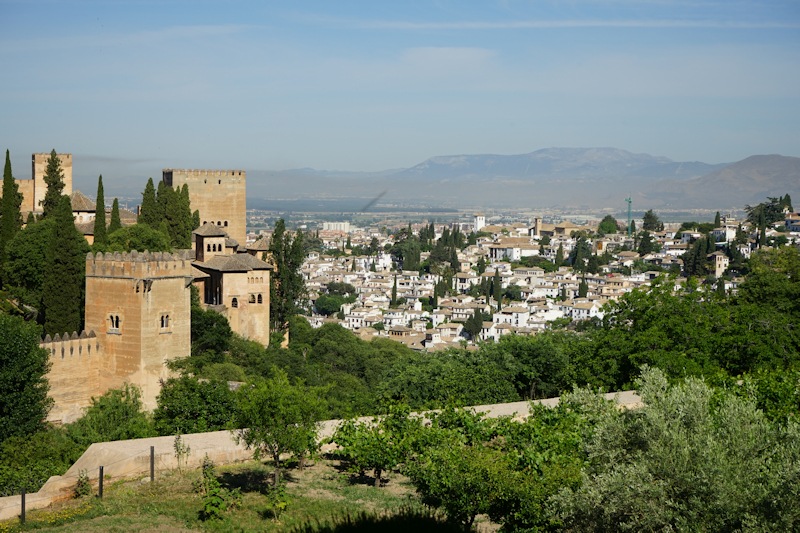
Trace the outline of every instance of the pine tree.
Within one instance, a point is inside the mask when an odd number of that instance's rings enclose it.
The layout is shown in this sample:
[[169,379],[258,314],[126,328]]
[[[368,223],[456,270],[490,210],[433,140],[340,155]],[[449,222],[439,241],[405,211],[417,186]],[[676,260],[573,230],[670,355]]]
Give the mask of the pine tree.
[[104,194],[102,179],[102,175],[100,175],[98,181],[94,227],[94,244],[101,248],[108,244],[105,209]]
[[152,177],[149,178],[146,185],[143,195],[138,220],[139,223],[146,224],[154,229],[158,229],[162,218],[158,215],[158,211],[156,199],[156,193]]
[[[7,149],[2,188],[2,200],[0,200],[0,275],[4,275],[3,270],[6,260],[6,245],[11,241],[21,228],[22,223],[20,209],[22,197],[18,190],[18,186],[12,175],[9,151]],[[0,278],[0,287],[4,283],[4,279]]]
[[117,198],[114,198],[111,212],[110,221],[107,232],[110,234],[122,228],[122,226],[119,211],[119,203]]
[[81,331],[83,310],[85,267],[85,259],[89,248],[84,238],[74,225],[70,198],[63,195],[56,208],[51,214],[55,222],[46,254],[42,291],[42,309],[45,333],[53,335]]
[[47,162],[45,173],[43,178],[47,188],[44,198],[41,203],[42,207],[42,219],[51,214],[58,206],[65,186],[63,172],[60,159],[53,148]]

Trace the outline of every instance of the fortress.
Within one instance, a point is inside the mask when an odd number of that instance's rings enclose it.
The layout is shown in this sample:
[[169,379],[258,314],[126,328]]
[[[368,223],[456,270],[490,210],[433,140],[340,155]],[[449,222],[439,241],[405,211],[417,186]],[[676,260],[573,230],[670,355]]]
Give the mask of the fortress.
[[[174,253],[144,252],[88,254],[86,260],[85,331],[46,336],[40,345],[49,352],[52,365],[48,375],[54,405],[48,417],[52,421],[66,423],[76,420],[91,403],[92,398],[128,383],[140,387],[145,410],[155,409],[162,381],[171,376],[166,362],[191,355],[191,285],[198,288],[202,305],[218,312],[227,318],[234,332],[265,345],[269,343],[269,289],[272,266],[246,251],[245,172],[217,170],[164,170],[164,183],[174,187],[188,184],[192,209],[199,211],[203,225],[193,232],[193,249]],[[42,181],[41,198],[47,188],[36,172],[43,174],[48,154],[34,154],[34,179],[17,181],[30,183],[32,203],[39,195],[37,184]],[[62,163],[69,161],[70,192],[72,175],[71,156],[60,155]]]

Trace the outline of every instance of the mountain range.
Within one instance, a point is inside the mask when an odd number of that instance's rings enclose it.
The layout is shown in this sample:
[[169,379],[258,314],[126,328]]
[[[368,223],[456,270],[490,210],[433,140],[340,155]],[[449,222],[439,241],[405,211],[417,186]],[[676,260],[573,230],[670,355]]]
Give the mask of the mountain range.
[[763,201],[767,196],[778,196],[788,193],[800,199],[800,158],[777,155],[756,155],[734,163],[711,164],[697,161],[681,162],[658,156],[638,154],[615,148],[547,148],[525,154],[513,155],[478,154],[433,157],[410,168],[371,172],[325,171],[311,169],[297,169],[281,171],[248,171],[248,206],[257,207],[258,199],[275,198],[374,198],[382,194],[380,205],[408,204],[455,207],[466,206],[545,208],[550,207],[594,208],[619,207],[629,195],[638,208],[708,209],[736,209]]

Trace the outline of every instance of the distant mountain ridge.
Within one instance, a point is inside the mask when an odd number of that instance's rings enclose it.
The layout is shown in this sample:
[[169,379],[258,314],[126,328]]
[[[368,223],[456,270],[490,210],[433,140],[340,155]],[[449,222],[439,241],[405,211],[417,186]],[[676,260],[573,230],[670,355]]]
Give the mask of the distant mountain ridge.
[[434,156],[410,168],[374,172],[321,171],[312,169],[299,169],[280,171],[248,171],[248,198],[289,198],[374,197],[385,191],[382,203],[410,201],[443,206],[531,207],[535,208],[552,206],[597,208],[618,207],[629,194],[639,208],[675,207],[680,208],[741,208],[747,203],[758,203],[768,196],[777,196],[787,193],[800,195],[800,158],[777,155],[752,156],[737,163],[710,164],[698,161],[678,162],[665,157],[634,153],[615,148],[546,148],[524,154],[510,155],[485,154]]

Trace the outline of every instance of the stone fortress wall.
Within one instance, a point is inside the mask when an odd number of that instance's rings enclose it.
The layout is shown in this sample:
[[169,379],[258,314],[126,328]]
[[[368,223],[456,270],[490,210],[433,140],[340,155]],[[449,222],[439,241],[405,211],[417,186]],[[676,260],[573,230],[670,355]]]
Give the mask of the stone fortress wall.
[[171,376],[165,362],[171,359],[190,356],[190,286],[192,281],[191,252],[165,253],[134,252],[88,254],[86,261],[86,290],[85,331],[45,339],[41,345],[51,353],[52,366],[47,376],[50,383],[50,395],[56,402],[49,416],[52,421],[70,422],[81,416],[83,408],[89,405],[92,397],[98,397],[110,389],[122,387],[126,382],[141,388],[144,407],[149,410],[155,408],[161,381]]

